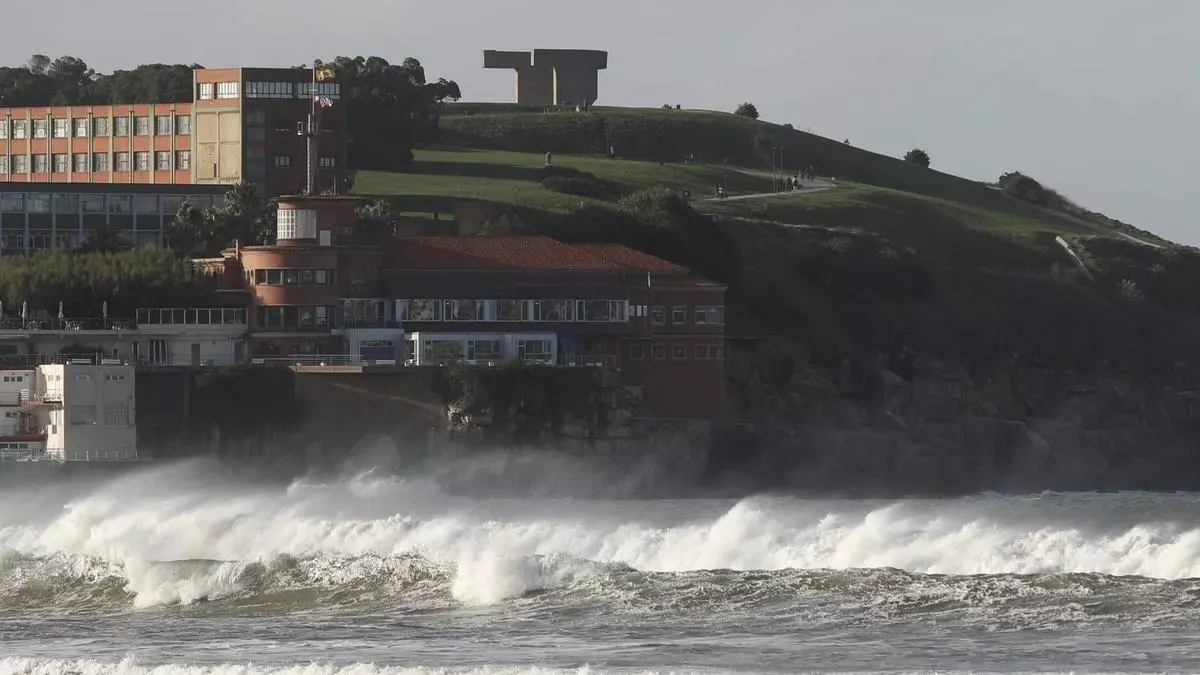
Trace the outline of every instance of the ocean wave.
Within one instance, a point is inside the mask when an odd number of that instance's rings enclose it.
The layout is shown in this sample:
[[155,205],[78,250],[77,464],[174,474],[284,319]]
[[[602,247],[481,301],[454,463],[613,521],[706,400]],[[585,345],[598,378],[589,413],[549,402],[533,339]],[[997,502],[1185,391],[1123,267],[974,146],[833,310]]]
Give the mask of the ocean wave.
[[[487,666],[475,668],[393,667],[362,663],[347,665],[317,664],[313,663],[284,666],[256,666],[252,664],[224,664],[208,666],[177,664],[141,665],[133,657],[114,662],[85,659],[70,660],[58,659],[10,658],[0,658],[0,673],[39,675],[601,675],[618,671],[597,670],[587,667],[563,669],[516,666]],[[620,672],[626,675],[654,675],[661,672],[669,672],[681,675],[690,671],[625,670]]]

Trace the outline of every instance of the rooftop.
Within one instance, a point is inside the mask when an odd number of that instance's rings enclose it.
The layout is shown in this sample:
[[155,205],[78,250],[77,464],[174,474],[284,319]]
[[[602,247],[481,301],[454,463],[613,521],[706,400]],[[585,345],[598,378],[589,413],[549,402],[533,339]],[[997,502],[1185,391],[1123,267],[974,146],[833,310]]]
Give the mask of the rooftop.
[[607,244],[580,244],[573,247],[618,265],[625,270],[643,272],[687,272],[686,268],[671,262],[631,248],[623,245]]
[[391,266],[401,270],[458,270],[481,271],[517,270],[536,271],[622,271],[624,267],[583,247],[563,243],[547,237],[514,235],[502,236],[457,237],[453,236],[400,237],[392,245]]

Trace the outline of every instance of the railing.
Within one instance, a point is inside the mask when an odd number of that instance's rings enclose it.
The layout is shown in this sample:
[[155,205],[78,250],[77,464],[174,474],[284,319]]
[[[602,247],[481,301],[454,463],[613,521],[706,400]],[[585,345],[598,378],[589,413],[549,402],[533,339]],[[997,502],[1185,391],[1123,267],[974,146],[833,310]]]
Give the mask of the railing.
[[53,355],[35,354],[5,354],[0,356],[0,366],[12,368],[17,367],[25,367],[34,368],[40,365],[72,364],[91,365],[128,365],[129,362],[98,354],[92,355],[71,355],[57,354]]
[[51,319],[6,319],[0,320],[0,330],[9,331],[34,332],[40,331],[61,332],[80,331],[84,330],[93,331],[110,331],[129,330],[134,328],[133,322],[128,319],[96,318],[53,318]]
[[65,454],[65,460],[69,462],[86,462],[90,461],[94,462],[107,461],[135,461],[140,459],[136,450],[121,449],[119,450],[85,450],[71,451]]
[[59,389],[53,389],[41,392],[22,389],[18,395],[18,405],[38,405],[46,403],[61,403],[63,400],[63,390]]
[[403,327],[402,322],[394,320],[374,319],[335,319],[334,326],[334,330],[375,329],[399,329]]
[[144,325],[247,325],[247,310],[243,308],[147,308],[137,310],[137,325]]

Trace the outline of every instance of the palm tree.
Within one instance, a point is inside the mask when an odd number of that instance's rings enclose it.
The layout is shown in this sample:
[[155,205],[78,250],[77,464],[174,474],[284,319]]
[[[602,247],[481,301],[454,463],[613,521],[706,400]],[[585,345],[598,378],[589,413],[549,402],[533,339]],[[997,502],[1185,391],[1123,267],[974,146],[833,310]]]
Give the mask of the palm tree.
[[213,235],[213,214],[209,211],[195,208],[190,202],[184,202],[178,210],[170,227],[169,239],[172,246],[186,256],[196,252],[198,248],[206,252],[210,248]]

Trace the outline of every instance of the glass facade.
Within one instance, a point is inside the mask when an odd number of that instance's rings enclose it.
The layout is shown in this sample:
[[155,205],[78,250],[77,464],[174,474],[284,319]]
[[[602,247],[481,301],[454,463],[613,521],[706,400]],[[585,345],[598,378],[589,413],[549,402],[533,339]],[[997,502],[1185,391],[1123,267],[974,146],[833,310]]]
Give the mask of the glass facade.
[[213,204],[213,195],[177,194],[170,195],[86,192],[0,192],[0,253],[20,253],[52,248],[73,249],[85,244],[94,230],[103,227],[116,231],[129,246],[165,245],[170,226],[179,207],[185,200],[202,209]]

